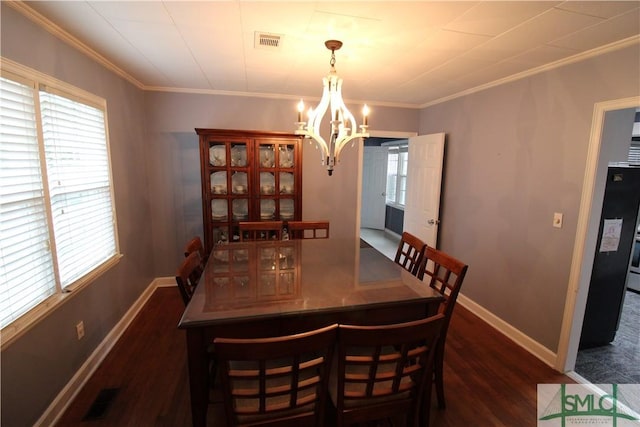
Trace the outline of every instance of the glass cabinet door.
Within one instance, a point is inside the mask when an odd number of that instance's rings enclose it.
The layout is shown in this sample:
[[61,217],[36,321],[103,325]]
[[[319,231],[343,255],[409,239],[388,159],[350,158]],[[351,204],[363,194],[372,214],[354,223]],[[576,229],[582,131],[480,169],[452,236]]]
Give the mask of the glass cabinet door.
[[278,163],[280,168],[291,168],[295,167],[295,146],[288,144],[283,144],[279,146],[279,151],[278,155],[279,155]]
[[258,152],[259,154],[258,160],[260,168],[275,168],[275,146],[271,144],[260,144]]
[[267,132],[215,129],[195,129],[199,135],[204,243],[206,253],[210,253],[217,243],[239,240],[239,221],[301,220],[301,154],[300,150],[301,138],[295,135]]

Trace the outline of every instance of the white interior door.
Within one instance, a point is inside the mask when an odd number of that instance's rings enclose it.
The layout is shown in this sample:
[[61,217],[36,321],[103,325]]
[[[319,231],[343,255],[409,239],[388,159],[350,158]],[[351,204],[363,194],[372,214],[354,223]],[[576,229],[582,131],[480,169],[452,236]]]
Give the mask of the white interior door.
[[386,204],[387,155],[388,151],[387,147],[370,146],[365,146],[363,154],[363,172],[361,200],[361,227],[384,230],[385,226]]
[[439,211],[442,177],[445,133],[422,135],[409,138],[408,151],[407,183],[403,230],[412,233],[420,238],[431,247],[436,247],[439,219]]

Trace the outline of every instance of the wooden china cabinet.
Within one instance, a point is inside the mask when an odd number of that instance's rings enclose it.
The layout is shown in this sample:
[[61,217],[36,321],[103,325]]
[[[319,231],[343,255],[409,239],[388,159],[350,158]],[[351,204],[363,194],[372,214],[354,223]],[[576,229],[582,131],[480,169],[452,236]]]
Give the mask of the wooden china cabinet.
[[239,240],[238,222],[242,221],[301,220],[302,197],[301,172],[302,159],[301,144],[302,138],[293,134],[268,132],[212,129],[204,129],[196,128],[196,132],[199,136],[203,211],[204,244],[206,252],[210,253],[215,243]]

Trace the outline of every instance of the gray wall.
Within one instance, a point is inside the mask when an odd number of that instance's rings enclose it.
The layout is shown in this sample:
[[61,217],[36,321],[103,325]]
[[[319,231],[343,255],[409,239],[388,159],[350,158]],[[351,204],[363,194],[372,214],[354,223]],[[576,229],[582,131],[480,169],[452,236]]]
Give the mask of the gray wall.
[[[182,254],[182,245],[194,234],[202,235],[202,217],[198,138],[193,128],[237,129],[294,132],[297,100],[278,100],[274,99],[157,92],[149,92],[146,96],[145,106],[149,139],[149,176],[152,201],[152,218],[155,271],[158,276],[171,276]],[[340,163],[335,169],[333,176],[329,177],[320,160],[320,153],[312,143],[303,142],[303,219],[326,219],[330,221],[332,235],[357,238],[357,219],[359,164],[362,148],[357,146],[345,148]],[[416,110],[382,107],[372,109],[370,121],[382,130],[416,132],[418,114]],[[348,106],[355,111],[359,106]]]
[[[7,348],[1,353],[1,426],[21,427],[33,424],[154,278],[150,220],[151,215],[147,168],[147,156],[150,145],[145,132],[144,93],[116,76],[37,26],[1,2],[1,52],[3,56],[107,99],[110,141],[120,246],[123,257],[117,265],[90,285],[67,298],[66,302]],[[75,323],[84,320],[86,334],[83,340],[76,340]]]
[[[594,103],[640,95],[639,49],[636,45],[424,109],[420,117],[420,135],[445,131],[447,136],[444,184],[439,245],[470,265],[462,293],[552,351],[557,350],[566,295],[593,113]],[[552,228],[553,212],[564,212],[563,229]]]

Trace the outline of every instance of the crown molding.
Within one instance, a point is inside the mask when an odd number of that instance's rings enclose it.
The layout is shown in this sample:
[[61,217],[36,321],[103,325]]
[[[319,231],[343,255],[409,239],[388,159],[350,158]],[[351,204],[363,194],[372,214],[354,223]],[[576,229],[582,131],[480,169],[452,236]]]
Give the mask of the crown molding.
[[50,33],[78,50],[114,73],[128,81],[139,89],[144,90],[145,86],[139,81],[114,64],[106,58],[66,31],[33,9],[22,1],[3,1],[3,3],[8,5]]
[[[182,93],[210,95],[279,99],[284,100],[288,99],[297,100],[301,96],[270,93],[260,93],[189,88],[149,86],[145,85],[75,37],[31,8],[22,1],[3,1],[49,32],[82,52],[119,76],[125,79],[140,89],[146,91]],[[383,106],[397,108],[422,109],[488,89],[577,62],[640,43],[640,34],[610,44],[579,53],[570,57],[528,70],[444,97],[421,104],[351,100],[345,100],[345,103],[354,104],[366,103],[373,106]],[[319,98],[307,98],[313,100],[319,100]]]
[[534,68],[482,85],[445,97],[419,105],[420,109],[432,106],[461,97],[494,87],[525,78],[530,76],[584,60],[640,43],[640,35],[636,35],[607,45],[596,48],[547,64]]

